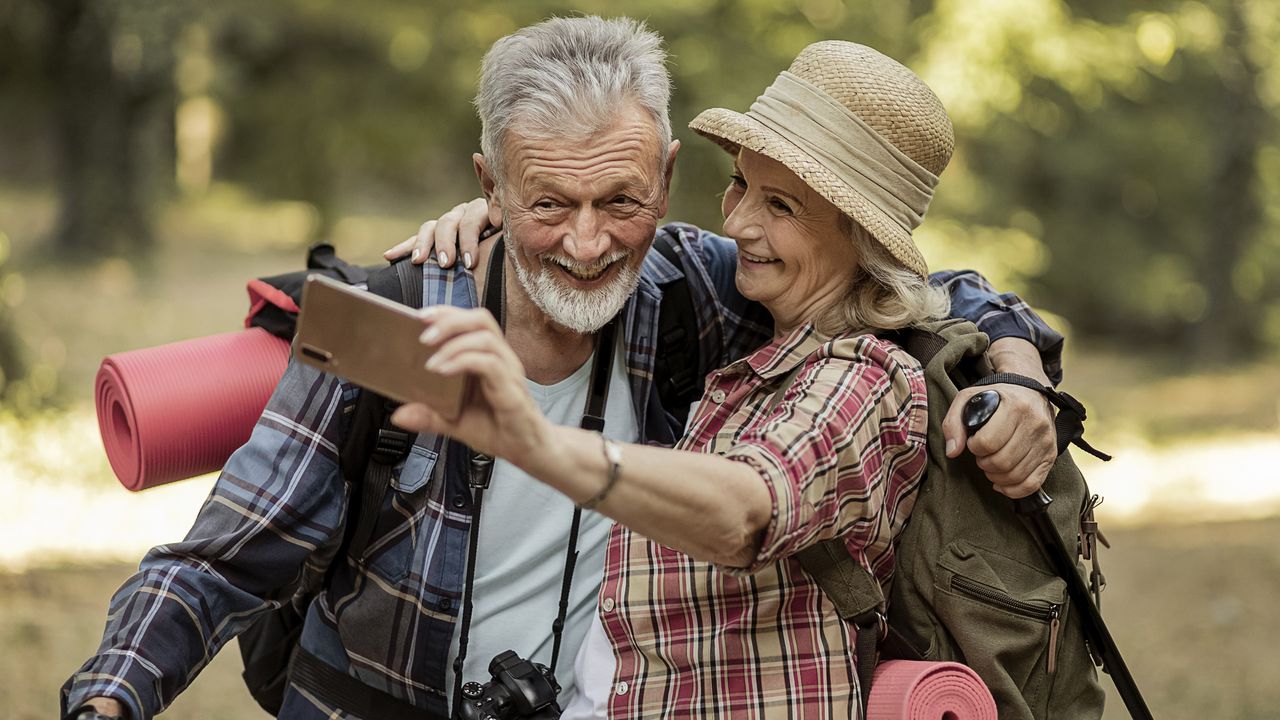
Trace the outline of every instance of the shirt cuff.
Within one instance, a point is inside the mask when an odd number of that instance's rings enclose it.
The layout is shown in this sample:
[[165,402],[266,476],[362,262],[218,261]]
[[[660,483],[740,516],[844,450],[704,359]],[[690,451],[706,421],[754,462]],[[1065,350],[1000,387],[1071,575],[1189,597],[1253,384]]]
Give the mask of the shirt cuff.
[[726,574],[734,576],[747,576],[775,563],[784,556],[794,533],[797,505],[800,500],[780,461],[763,447],[747,444],[734,447],[723,457],[747,464],[757,473],[768,489],[772,505],[769,522],[765,526],[759,549],[751,564],[745,567],[717,566]]
[[146,710],[136,688],[153,686],[156,678],[135,664],[133,670],[122,675],[109,674],[97,668],[102,662],[101,656],[92,659],[60,689],[61,717],[96,697],[107,697],[117,700],[126,708],[128,720],[151,720],[156,709]]

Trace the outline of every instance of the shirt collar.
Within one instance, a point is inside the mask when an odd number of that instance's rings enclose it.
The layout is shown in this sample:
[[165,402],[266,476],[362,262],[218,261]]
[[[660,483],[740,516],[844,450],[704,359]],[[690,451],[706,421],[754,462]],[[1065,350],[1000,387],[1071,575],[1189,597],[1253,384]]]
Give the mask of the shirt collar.
[[812,323],[807,323],[773,339],[765,345],[741,359],[729,364],[724,370],[731,372],[751,372],[764,379],[771,379],[788,373],[829,339],[829,336],[819,332]]
[[[775,338],[765,345],[744,358],[733,363],[726,367],[726,371],[749,371],[766,380],[772,379],[785,375],[793,370],[823,345],[831,341],[835,337],[817,329],[812,321],[799,326],[781,336]],[[867,330],[858,330],[841,333],[842,337],[864,334]]]

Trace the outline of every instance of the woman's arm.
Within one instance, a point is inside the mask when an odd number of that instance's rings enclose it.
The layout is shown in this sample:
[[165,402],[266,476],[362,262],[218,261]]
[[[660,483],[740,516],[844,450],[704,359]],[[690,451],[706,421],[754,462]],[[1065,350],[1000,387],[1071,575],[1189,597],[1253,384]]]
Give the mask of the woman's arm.
[[[700,560],[731,567],[747,567],[755,559],[772,510],[770,494],[759,473],[749,465],[713,455],[631,444],[619,444],[618,476],[596,509],[640,534]],[[603,440],[593,432],[548,424],[544,449],[521,463],[520,468],[581,504],[595,498],[607,485],[612,464],[605,456]]]
[[906,486],[888,481],[891,475],[915,476],[922,467],[926,402],[918,365],[911,370],[890,359],[874,338],[863,339],[861,351],[879,358],[825,358],[804,369],[779,406],[742,433],[725,457],[634,445],[622,446],[615,481],[604,441],[592,432],[552,425],[540,412],[526,390],[523,366],[487,312],[440,308],[427,312],[426,343],[439,346],[428,367],[445,375],[470,374],[480,390],[457,418],[444,418],[421,403],[402,406],[392,420],[410,430],[451,435],[478,451],[503,458],[579,503],[592,501],[609,488],[598,509],[644,536],[703,560],[751,571],[826,538],[849,535],[856,540],[880,527],[879,517]]
[[[424,343],[438,347],[427,368],[445,375],[471,374],[480,390],[457,418],[445,418],[424,404],[403,405],[393,416],[394,423],[411,430],[451,435],[478,451],[504,459],[581,504],[599,495],[611,472],[600,436],[588,431],[554,425],[544,417],[526,390],[524,366],[503,338],[493,317],[485,311],[438,307],[424,310]],[[598,510],[645,536],[702,560],[733,566],[746,566],[754,559],[761,533],[773,512],[769,492],[759,474],[748,465],[716,456],[635,445],[622,445],[620,475]]]

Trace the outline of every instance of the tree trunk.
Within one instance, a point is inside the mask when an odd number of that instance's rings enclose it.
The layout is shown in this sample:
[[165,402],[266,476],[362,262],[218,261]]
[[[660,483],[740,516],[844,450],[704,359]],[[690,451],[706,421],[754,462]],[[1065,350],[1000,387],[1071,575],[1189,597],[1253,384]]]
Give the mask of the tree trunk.
[[151,209],[156,194],[168,178],[172,154],[171,112],[172,108],[171,63],[148,62],[144,68],[122,68],[115,46],[113,19],[108,6],[88,0],[54,0],[50,3],[49,68],[54,95],[54,132],[58,154],[57,184],[60,198],[60,216],[54,240],[67,257],[94,257],[109,253],[136,253],[152,243]]
[[1257,92],[1261,71],[1246,53],[1252,38],[1239,0],[1228,0],[1223,9],[1227,35],[1223,44],[1221,95],[1217,103],[1219,110],[1218,130],[1213,139],[1217,147],[1215,172],[1208,185],[1207,239],[1201,265],[1201,279],[1207,292],[1207,309],[1191,335],[1190,355],[1204,363],[1236,360],[1256,352],[1259,346],[1259,310],[1241,297],[1234,283],[1234,275],[1258,229],[1262,214],[1257,189],[1257,158],[1264,141],[1268,119]]
[[22,357],[18,338],[11,321],[11,311],[0,300],[0,402],[4,399],[7,394],[8,387],[15,381],[21,379],[25,374],[25,365]]

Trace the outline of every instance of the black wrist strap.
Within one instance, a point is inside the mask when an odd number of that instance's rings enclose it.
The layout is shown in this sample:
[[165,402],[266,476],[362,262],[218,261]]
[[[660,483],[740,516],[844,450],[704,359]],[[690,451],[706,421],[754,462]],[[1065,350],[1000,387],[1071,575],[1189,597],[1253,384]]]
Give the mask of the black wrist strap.
[[971,387],[986,386],[996,384],[1011,384],[1035,390],[1045,396],[1058,410],[1055,421],[1055,427],[1057,438],[1057,449],[1059,456],[1072,444],[1105,462],[1113,458],[1095,448],[1083,439],[1086,412],[1083,404],[1070,395],[1041,384],[1032,378],[1012,373],[997,373],[983,378],[974,383]]
[[[454,676],[453,706],[455,714],[462,701],[463,672],[469,639],[469,630],[472,616],[474,581],[483,497],[492,476],[494,458],[474,452],[470,460],[470,482],[473,500],[468,552],[461,611],[458,654],[453,662]],[[607,323],[597,334],[587,400],[580,427],[601,432],[605,425],[604,417],[612,368],[617,318]],[[577,544],[581,520],[581,509],[575,506],[570,529],[557,616],[553,622],[553,650],[549,670],[554,676],[561,647],[564,623],[567,616],[572,579],[578,556]],[[504,238],[498,238],[491,252],[486,281],[484,305],[494,316],[505,332]]]

